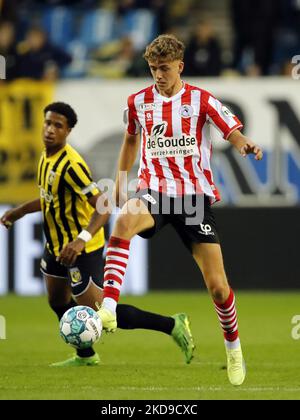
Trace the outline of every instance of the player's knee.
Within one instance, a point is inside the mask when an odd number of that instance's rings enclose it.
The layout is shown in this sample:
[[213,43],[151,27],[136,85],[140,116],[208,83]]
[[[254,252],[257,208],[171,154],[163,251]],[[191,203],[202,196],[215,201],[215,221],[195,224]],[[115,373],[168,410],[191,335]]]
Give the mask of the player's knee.
[[124,214],[120,215],[116,222],[114,230],[115,231],[115,235],[123,237],[130,238],[134,235],[135,223],[132,216],[130,215],[129,215]]
[[48,296],[48,302],[51,309],[55,312],[57,312],[57,308],[65,307],[69,302],[68,300],[63,298],[62,296],[58,296],[54,295],[55,296]]
[[211,285],[209,287],[209,291],[213,299],[219,303],[224,303],[228,297],[229,293],[229,286],[221,280],[221,278],[220,277],[219,281],[211,283]]

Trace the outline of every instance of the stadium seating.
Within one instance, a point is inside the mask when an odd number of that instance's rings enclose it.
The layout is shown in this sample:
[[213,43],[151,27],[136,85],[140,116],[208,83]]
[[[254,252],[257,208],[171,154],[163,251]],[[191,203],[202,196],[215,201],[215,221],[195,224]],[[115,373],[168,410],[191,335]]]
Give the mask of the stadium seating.
[[111,11],[103,9],[96,9],[98,10],[93,10],[84,15],[80,25],[78,39],[84,44],[88,50],[94,48],[98,47],[104,43],[109,41],[113,39],[115,34],[114,28],[115,26],[115,22],[114,15]]
[[131,11],[124,15],[123,20],[121,24],[121,36],[128,35],[131,37],[136,49],[139,50],[143,49],[147,43],[149,43],[157,34],[157,27],[155,15],[150,11],[146,9],[137,10]]
[[65,68],[62,72],[61,76],[64,78],[77,78],[84,77],[86,73],[87,63],[88,65],[87,58],[88,51],[84,43],[78,40],[72,40],[66,47],[67,52],[71,55],[73,59],[71,64]]
[[42,13],[41,22],[43,27],[46,31],[48,35],[51,42],[57,45],[64,47],[73,40],[75,33],[75,12],[71,8],[63,7],[45,8]]

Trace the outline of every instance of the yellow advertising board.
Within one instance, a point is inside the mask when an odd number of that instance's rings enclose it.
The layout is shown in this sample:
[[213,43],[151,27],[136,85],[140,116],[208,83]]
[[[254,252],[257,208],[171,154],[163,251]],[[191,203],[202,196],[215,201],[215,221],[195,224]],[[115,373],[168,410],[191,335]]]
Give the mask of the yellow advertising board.
[[43,110],[46,105],[53,101],[54,86],[50,83],[26,80],[19,80],[12,83],[0,85],[0,203],[7,203],[16,204],[25,201],[37,198],[39,194],[36,182],[36,175],[38,162],[43,146],[42,142]]

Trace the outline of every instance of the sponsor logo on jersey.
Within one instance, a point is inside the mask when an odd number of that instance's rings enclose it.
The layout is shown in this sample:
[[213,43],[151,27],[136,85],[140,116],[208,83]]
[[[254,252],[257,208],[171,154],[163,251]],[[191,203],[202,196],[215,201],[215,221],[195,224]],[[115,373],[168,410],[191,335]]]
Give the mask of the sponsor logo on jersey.
[[51,203],[53,200],[53,195],[51,193],[47,193],[44,188],[40,187],[40,197],[46,201],[47,203]]
[[198,148],[197,142],[195,137],[184,134],[181,135],[181,137],[164,137],[167,130],[168,124],[165,120],[160,123],[156,124],[152,127],[151,136],[147,136],[146,149],[146,154],[148,158],[164,157],[185,156],[193,155],[199,153]]
[[157,108],[157,104],[153,103],[147,103],[145,104],[141,104],[139,107],[140,111],[144,112],[148,111],[152,111],[156,109]]
[[179,110],[180,115],[184,118],[189,118],[193,116],[194,112],[193,106],[186,104],[185,104],[181,106]]
[[50,171],[50,173],[48,179],[48,183],[51,187],[53,185],[56,175],[57,174],[53,171]]
[[230,117],[234,117],[234,115],[227,107],[223,105],[222,108],[222,112],[225,116]]
[[147,121],[151,121],[153,118],[153,116],[151,112],[147,112],[146,115],[146,119]]
[[167,129],[168,123],[164,121],[161,123],[157,124],[152,127],[151,133],[152,137],[155,137],[164,135]]

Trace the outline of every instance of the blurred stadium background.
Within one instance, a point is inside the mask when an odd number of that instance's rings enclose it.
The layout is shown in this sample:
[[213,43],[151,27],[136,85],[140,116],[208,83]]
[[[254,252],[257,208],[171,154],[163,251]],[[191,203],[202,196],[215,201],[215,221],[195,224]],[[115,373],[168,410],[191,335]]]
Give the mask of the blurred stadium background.
[[[50,101],[62,100],[71,104],[78,113],[79,123],[70,136],[70,141],[84,156],[92,168],[95,180],[114,177],[116,162],[123,136],[123,111],[128,95],[151,83],[142,55],[145,45],[160,33],[174,33],[187,44],[184,79],[212,92],[232,109],[245,124],[244,132],[263,147],[265,156],[261,163],[243,159],[214,133],[214,174],[224,200],[215,206],[222,240],[227,271],[232,285],[237,289],[298,289],[300,273],[299,257],[300,151],[300,67],[300,0],[222,0],[118,0],[47,1],[21,0],[1,0],[0,54],[6,58],[6,79],[0,80],[0,213],[11,206],[37,197],[38,192],[35,182],[36,167],[41,149],[42,108]],[[126,284],[126,293],[143,294],[150,290],[173,289],[197,289],[203,287],[196,268],[174,232],[165,229],[150,242],[137,240],[135,255],[139,252],[140,258],[132,258]],[[11,231],[0,229],[0,295],[12,292],[29,295],[42,294],[45,289],[39,272],[39,261],[43,245],[40,215],[33,215],[17,223]],[[160,257],[162,248],[167,255],[162,264]]]

